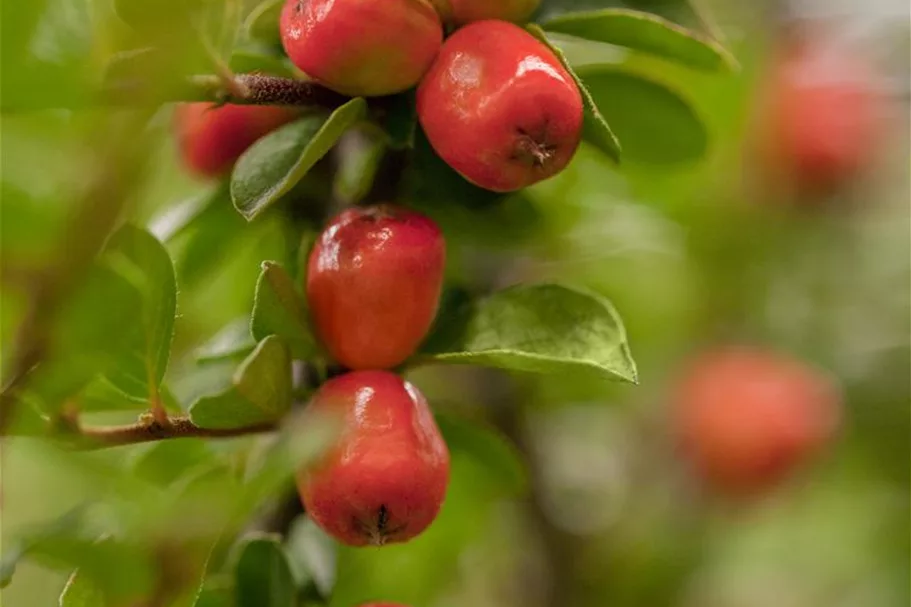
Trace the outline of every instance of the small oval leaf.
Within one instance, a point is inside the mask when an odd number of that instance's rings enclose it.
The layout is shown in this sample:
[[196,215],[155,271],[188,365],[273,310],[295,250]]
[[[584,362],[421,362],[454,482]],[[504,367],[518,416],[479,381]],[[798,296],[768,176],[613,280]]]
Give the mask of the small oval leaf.
[[446,336],[431,336],[426,357],[419,356],[418,360],[481,365],[528,372],[558,373],[576,370],[591,371],[608,378],[637,383],[637,369],[629,350],[622,321],[610,302],[599,296],[557,284],[540,284],[510,287],[469,305],[441,320],[440,326],[445,327]]
[[235,570],[235,581],[236,601],[238,607],[293,607],[297,604],[294,580],[285,550],[276,537],[262,535],[248,538],[240,549],[240,554]]
[[267,261],[262,263],[262,271],[257,282],[254,305],[250,327],[254,338],[260,340],[270,335],[277,335],[289,344],[293,357],[299,360],[306,360],[318,352],[317,341],[310,330],[306,300],[299,293],[290,275],[277,262]]
[[257,344],[251,334],[249,318],[241,317],[227,324],[209,340],[194,352],[196,361],[200,363],[220,361],[248,355]]
[[621,153],[621,144],[601,112],[595,100],[585,84],[570,65],[562,51],[549,40],[544,32],[538,25],[530,24],[525,28],[553,51],[576,82],[584,101],[583,130],[583,138],[602,151],[609,157],[615,161],[619,161]]
[[546,31],[567,34],[590,40],[612,44],[651,54],[696,68],[708,70],[735,69],[738,63],[727,50],[715,41],[653,14],[621,8],[614,8],[587,12],[571,13],[552,18],[541,25]]
[[232,378],[232,385],[220,393],[199,398],[189,409],[191,420],[200,427],[218,429],[245,427],[277,421],[289,409],[291,401],[291,362],[289,350],[276,336],[270,336],[259,343],[257,347],[240,365]]
[[653,164],[670,164],[695,160],[704,156],[708,147],[708,135],[704,124],[689,103],[665,85],[625,69],[603,65],[578,68],[578,74],[590,92],[596,104],[608,119],[623,144],[624,158],[631,161]]
[[135,318],[128,347],[115,369],[105,375],[111,383],[126,394],[139,398],[157,399],[161,382],[168,365],[176,312],[176,280],[174,266],[166,249],[154,236],[139,228],[128,225],[119,230],[111,238],[102,257],[103,261],[111,264],[132,282],[143,298],[139,310],[134,310]]
[[249,221],[254,219],[302,179],[306,174],[335,144],[345,131],[363,118],[366,112],[366,101],[360,97],[349,101],[328,115],[309,115],[280,128],[257,141],[237,161],[231,177],[230,191],[235,208]]

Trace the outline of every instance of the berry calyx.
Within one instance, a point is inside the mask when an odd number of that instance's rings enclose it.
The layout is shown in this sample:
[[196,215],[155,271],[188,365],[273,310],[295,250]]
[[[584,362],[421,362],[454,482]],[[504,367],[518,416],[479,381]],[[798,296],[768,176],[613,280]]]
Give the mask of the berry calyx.
[[392,373],[384,371],[355,371],[334,378],[322,385],[312,399],[307,411],[308,415],[338,415],[344,421],[340,439],[316,465],[301,472],[298,478],[298,488],[307,513],[322,529],[342,542],[352,546],[375,545],[407,541],[424,531],[436,517],[444,499],[448,483],[450,460],[449,453],[425,399],[416,387]]
[[442,42],[443,32],[438,14],[428,0],[287,0],[281,15],[280,28],[282,43],[292,62],[307,75],[334,91],[350,96],[380,96],[401,92],[414,86],[429,67]]
[[395,367],[413,353],[426,335],[435,317],[442,287],[445,258],[445,244],[441,231],[431,219],[413,211],[393,205],[379,205],[373,207],[349,209],[331,220],[312,249],[309,259],[306,288],[314,329],[333,358],[349,369],[383,369]]
[[174,126],[183,162],[192,172],[204,177],[218,177],[229,171],[237,159],[258,139],[282,125],[294,119],[299,114],[291,108],[275,106],[235,105],[229,104],[220,106],[210,103],[200,102],[182,104],[176,107]]
[[836,389],[828,378],[802,362],[773,353],[755,349],[729,347],[704,353],[689,365],[676,388],[674,406],[674,426],[682,449],[698,475],[710,486],[727,494],[749,494],[767,489],[783,481],[830,440],[836,428],[839,415],[839,399]]
[[465,178],[479,186],[497,192],[518,190],[559,173],[571,160],[580,142],[583,117],[582,97],[573,79],[550,49],[519,26],[501,21],[480,21],[462,28],[445,41],[435,61],[418,87],[417,98],[418,118],[431,145],[438,155]]

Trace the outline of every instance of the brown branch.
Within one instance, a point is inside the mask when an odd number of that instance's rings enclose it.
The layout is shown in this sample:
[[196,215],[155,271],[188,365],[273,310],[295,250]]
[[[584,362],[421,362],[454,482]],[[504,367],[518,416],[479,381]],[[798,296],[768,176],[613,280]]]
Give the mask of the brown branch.
[[212,438],[227,438],[274,431],[278,427],[276,423],[263,423],[237,428],[204,428],[196,425],[186,416],[177,416],[169,418],[166,425],[160,423],[150,416],[132,424],[117,426],[84,426],[77,429],[73,441],[75,447],[84,450],[90,450],[170,439],[195,437]]
[[[333,109],[345,103],[349,98],[313,82],[262,74],[238,74],[228,86],[223,75],[197,75],[188,77],[178,86],[159,91],[151,101],[158,103],[178,101],[207,101],[245,105],[281,105]],[[130,104],[146,98],[148,82],[138,78],[116,80],[107,84],[101,95],[103,102],[117,104]]]

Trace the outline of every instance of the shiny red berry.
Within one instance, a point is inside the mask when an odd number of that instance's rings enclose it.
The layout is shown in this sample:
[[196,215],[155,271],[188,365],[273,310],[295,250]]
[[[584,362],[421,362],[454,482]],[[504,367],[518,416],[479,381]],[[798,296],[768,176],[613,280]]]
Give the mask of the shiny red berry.
[[355,546],[404,542],[424,531],[436,517],[446,494],[450,462],[449,453],[425,399],[416,387],[388,371],[355,371],[337,377],[323,384],[312,399],[307,415],[337,415],[343,422],[342,435],[338,442],[317,465],[300,473],[298,481],[299,491],[308,515],[325,531],[344,543]]
[[350,369],[386,369],[398,365],[414,352],[429,330],[437,310],[442,286],[445,261],[445,244],[441,232],[432,220],[418,213],[391,204],[347,210],[329,222],[310,253],[306,288],[314,329],[335,361]]
[[518,190],[559,173],[571,160],[580,142],[583,117],[583,103],[577,85],[556,56],[541,42],[520,27],[503,21],[480,21],[462,28],[446,40],[437,58],[417,89],[417,116],[432,147],[441,158],[465,178],[483,188],[500,192]]

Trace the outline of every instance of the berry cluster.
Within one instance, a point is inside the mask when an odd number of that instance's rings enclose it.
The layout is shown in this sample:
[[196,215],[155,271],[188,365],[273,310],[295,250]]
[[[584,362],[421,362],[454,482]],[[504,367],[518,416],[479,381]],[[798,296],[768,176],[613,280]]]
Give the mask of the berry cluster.
[[423,531],[434,519],[444,499],[449,475],[449,454],[423,395],[411,384],[389,371],[413,353],[430,328],[436,314],[442,286],[445,257],[444,239],[434,222],[419,214],[391,204],[346,210],[329,223],[310,253],[306,284],[314,329],[333,358],[351,371],[324,383],[309,403],[308,415],[337,414],[344,420],[345,431],[339,443],[318,467],[302,472],[299,481],[300,494],[310,516],[327,532],[349,545],[381,544],[408,540]]
[[[311,518],[331,535],[351,546],[405,541],[422,532],[434,520],[445,497],[449,476],[449,453],[424,397],[415,387],[391,371],[414,353],[434,322],[441,293],[446,254],[443,234],[431,219],[393,203],[348,209],[331,220],[311,250],[306,274],[306,292],[314,329],[328,355],[348,371],[322,384],[306,410],[308,415],[335,414],[345,422],[341,438],[318,465],[301,472],[298,481],[300,495]],[[310,78],[337,93],[354,96],[384,96],[416,88],[417,117],[435,152],[463,177],[481,187],[500,192],[517,190],[558,173],[568,164],[580,142],[583,115],[582,97],[575,81],[548,47],[513,22],[524,22],[538,6],[536,0],[512,0],[495,3],[478,0],[287,0],[280,17],[281,40],[290,60]],[[207,178],[225,175],[240,155],[258,138],[297,116],[290,108],[197,103],[180,106],[175,118],[185,165]]]
[[[474,185],[496,192],[516,191],[559,173],[571,160],[581,140],[584,101],[574,79],[551,49],[515,23],[528,19],[538,4],[533,0],[506,0],[499,2],[473,0],[390,0],[287,0],[280,17],[281,40],[288,57],[307,76],[327,88],[344,95],[370,97],[395,94],[417,87],[416,104],[418,120],[433,149],[448,165]],[[208,177],[223,174],[252,142],[295,115],[288,110],[265,107],[214,106],[205,102],[184,107],[178,124],[186,163],[196,172]],[[455,31],[444,39],[444,29]]]

